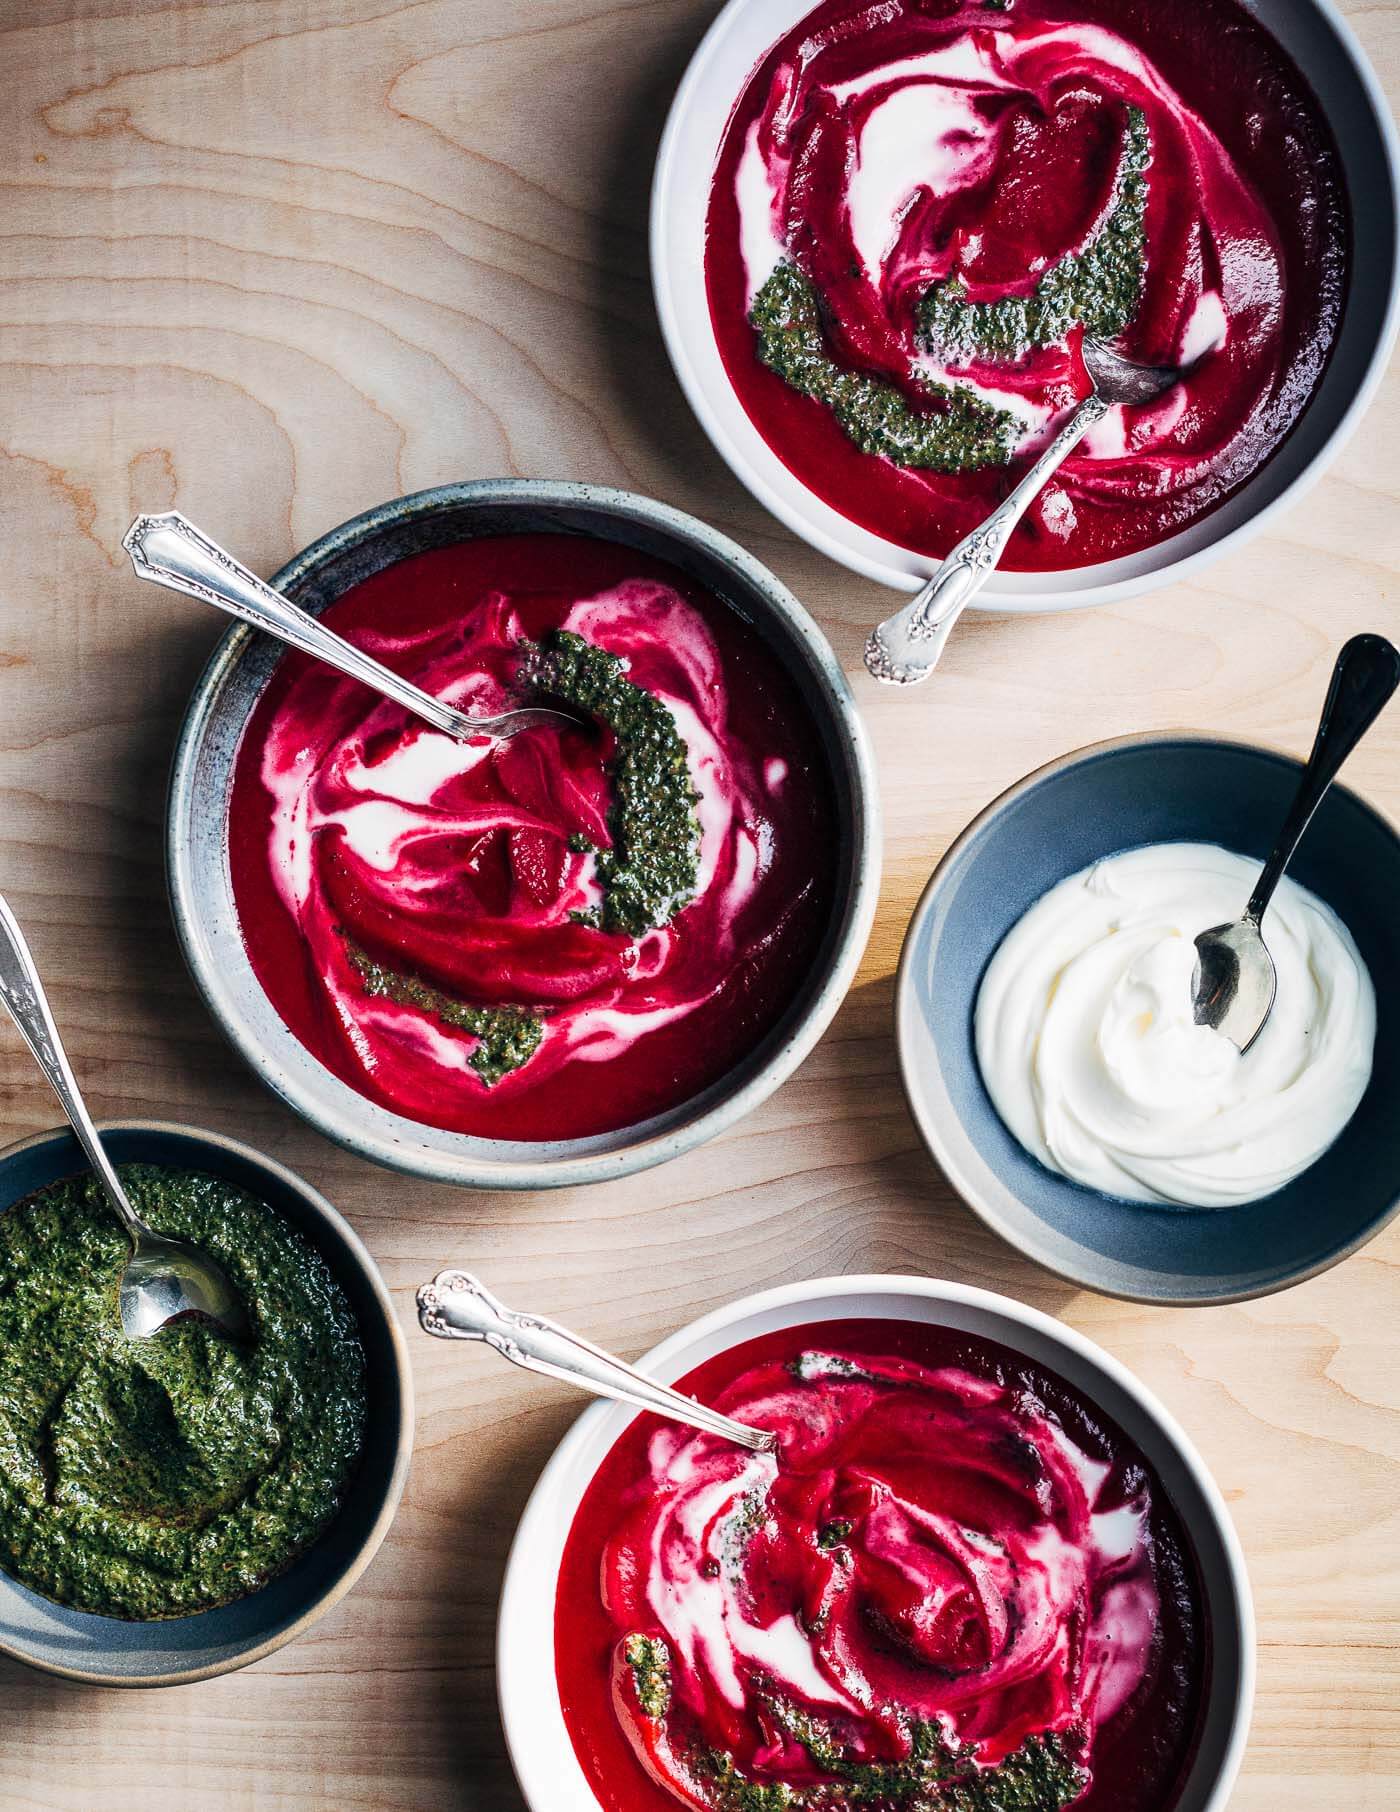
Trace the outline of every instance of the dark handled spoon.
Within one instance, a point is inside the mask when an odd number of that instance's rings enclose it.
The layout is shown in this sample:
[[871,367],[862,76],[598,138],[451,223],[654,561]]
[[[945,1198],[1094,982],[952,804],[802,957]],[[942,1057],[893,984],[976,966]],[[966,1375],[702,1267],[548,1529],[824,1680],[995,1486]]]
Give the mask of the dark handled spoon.
[[122,539],[138,576],[200,600],[334,668],[396,702],[437,729],[462,742],[485,736],[504,739],[541,726],[578,728],[582,720],[570,712],[544,707],[526,707],[488,716],[471,716],[432,696],[372,658],[266,584],[181,514],[140,515]]
[[189,1242],[157,1234],[138,1216],[104,1148],[74,1079],[32,954],[8,904],[0,896],[0,995],[44,1074],[54,1090],[112,1208],[131,1239],[131,1253],[121,1275],[118,1295],[121,1326],[129,1339],[153,1335],[169,1321],[194,1313],[214,1322],[232,1339],[246,1339],[249,1322],[240,1296],[220,1266],[210,1256]]
[[1272,1011],[1277,985],[1276,969],[1262,933],[1262,921],[1277,885],[1320,803],[1342,765],[1400,685],[1400,653],[1379,634],[1361,634],[1346,642],[1336,661],[1313,748],[1284,826],[1241,918],[1203,931],[1195,940],[1194,1021],[1220,1031],[1244,1053],[1254,1044]]

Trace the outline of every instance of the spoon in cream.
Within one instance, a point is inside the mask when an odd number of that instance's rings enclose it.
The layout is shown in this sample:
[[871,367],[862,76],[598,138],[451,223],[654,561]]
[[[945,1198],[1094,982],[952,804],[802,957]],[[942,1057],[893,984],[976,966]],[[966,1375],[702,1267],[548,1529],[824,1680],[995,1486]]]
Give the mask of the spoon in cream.
[[138,516],[122,539],[137,576],[200,600],[361,682],[460,742],[483,737],[503,739],[542,726],[578,728],[582,720],[569,712],[545,707],[525,707],[494,715],[473,717],[432,696],[372,658],[267,585],[180,513]]
[[1193,986],[1194,1021],[1220,1031],[1244,1053],[1254,1044],[1272,1012],[1277,986],[1275,965],[1262,934],[1262,921],[1275,890],[1304,833],[1341,766],[1400,685],[1400,653],[1379,634],[1361,634],[1346,642],[1336,661],[1314,744],[1285,823],[1241,918],[1205,930],[1195,938],[1197,957]]
[[1181,368],[1143,365],[1127,360],[1105,343],[1085,337],[1081,354],[1093,387],[1021,480],[998,507],[951,550],[930,579],[906,606],[877,626],[867,641],[864,657],[869,674],[885,684],[910,685],[924,681],[933,672],[955,623],[995,570],[1016,526],[1035,497],[1088,432],[1116,405],[1140,406],[1167,392],[1184,375]]
[[517,1365],[576,1386],[591,1393],[630,1404],[726,1439],[758,1454],[775,1451],[777,1435],[734,1420],[662,1384],[600,1348],[544,1318],[506,1308],[477,1278],[459,1269],[447,1269],[416,1292],[420,1324],[426,1333],[445,1339],[480,1340]]
[[155,1233],[137,1214],[104,1148],[79,1091],[60,1039],[33,955],[8,904],[0,896],[0,995],[44,1074],[54,1090],[112,1208],[131,1240],[131,1253],[120,1277],[118,1303],[122,1329],[131,1340],[153,1335],[169,1321],[194,1313],[214,1322],[231,1339],[247,1339],[248,1322],[243,1303],[224,1271],[208,1254],[187,1241]]

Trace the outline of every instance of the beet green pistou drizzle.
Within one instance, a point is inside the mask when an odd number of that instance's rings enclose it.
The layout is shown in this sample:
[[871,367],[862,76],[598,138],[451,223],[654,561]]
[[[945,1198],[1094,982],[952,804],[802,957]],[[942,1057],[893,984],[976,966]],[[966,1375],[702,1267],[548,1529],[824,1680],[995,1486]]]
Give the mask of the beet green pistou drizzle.
[[90,1178],[71,1179],[42,1190],[0,1218],[0,1566],[30,1588],[77,1609],[139,1621],[192,1614],[243,1597],[282,1571],[323,1532],[338,1511],[363,1440],[366,1411],[365,1361],[352,1308],[324,1261],[295,1229],[242,1190],[211,1176],[133,1164],[120,1173],[137,1210],[155,1230],[192,1239],[221,1263],[244,1298],[255,1333],[248,1344],[231,1342],[202,1319],[185,1318],[138,1342],[123,1336],[117,1308],[118,1281],[129,1252],[125,1235]]

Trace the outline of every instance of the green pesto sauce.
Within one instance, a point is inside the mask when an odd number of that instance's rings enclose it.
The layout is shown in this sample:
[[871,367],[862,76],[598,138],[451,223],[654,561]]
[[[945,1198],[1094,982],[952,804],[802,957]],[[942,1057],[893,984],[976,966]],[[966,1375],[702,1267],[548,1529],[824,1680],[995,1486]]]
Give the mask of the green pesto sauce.
[[671,1676],[668,1650],[664,1640],[634,1633],[627,1638],[624,1649],[625,1657],[632,1671],[634,1689],[639,1706],[645,1716],[654,1720],[662,1719],[669,1710],[671,1698]]
[[[692,1776],[711,1812],[937,1812],[1060,1812],[1083,1792],[1089,1780],[1063,1740],[1052,1732],[1030,1737],[994,1767],[984,1767],[949,1744],[936,1721],[906,1721],[907,1753],[902,1760],[873,1763],[854,1759],[831,1725],[775,1692],[765,1695],[765,1708],[774,1726],[804,1749],[813,1768],[827,1778],[815,1783],[762,1782],[745,1777],[730,1753],[704,1748],[693,1749],[688,1756]],[[628,1637],[623,1651],[631,1667],[639,1709],[653,1721],[665,1720],[671,1706],[670,1655],[664,1638],[635,1634]]]
[[809,1349],[799,1354],[789,1362],[788,1369],[799,1381],[808,1382],[824,1379],[836,1379],[874,1382],[875,1374],[847,1356],[827,1353]]
[[597,851],[596,872],[603,894],[601,907],[587,922],[635,937],[669,922],[693,897],[699,867],[700,833],[685,744],[666,705],[627,678],[624,661],[571,632],[559,630],[526,650],[519,677],[526,689],[563,700],[605,725],[613,734],[617,747],[610,763],[613,797],[609,820],[612,848]]
[[477,1041],[467,1061],[489,1087],[530,1060],[543,1038],[543,1020],[521,1006],[483,1007],[464,1002],[410,976],[383,967],[357,946],[347,943],[347,954],[368,994],[430,1013],[448,1024],[475,1036]]
[[929,409],[916,409],[899,389],[884,380],[842,367],[832,356],[826,342],[819,297],[811,282],[786,260],[779,264],[760,289],[750,313],[760,360],[788,384],[826,406],[847,435],[862,452],[879,455],[900,466],[955,473],[1010,461],[1019,427],[1012,413],[988,405],[966,386],[928,383],[922,387]]
[[[750,315],[760,361],[792,387],[826,406],[857,448],[901,466],[950,474],[1010,463],[1021,428],[1012,413],[992,406],[965,385],[924,380],[919,387],[928,407],[919,407],[888,381],[843,367],[832,356],[824,330],[821,299],[811,282],[789,261],[778,264],[756,296]],[[957,278],[930,288],[918,307],[918,337],[923,350],[946,361],[1015,360],[1034,348],[1062,343],[1077,323],[1095,338],[1112,338],[1125,330],[1138,308],[1146,262],[1145,220],[1151,145],[1145,113],[1130,107],[1111,208],[1101,228],[1080,252],[1067,255],[1042,275],[1031,296],[971,304]]]
[[1145,113],[1133,106],[1129,113],[1112,205],[1101,229],[1081,252],[1068,255],[1043,274],[1030,297],[971,304],[957,279],[932,287],[919,306],[919,333],[926,348],[940,357],[965,360],[977,357],[1014,360],[1032,349],[1061,343],[1078,322],[1092,338],[1112,338],[1124,331],[1137,310],[1147,257],[1145,223],[1151,144]]
[[366,1413],[364,1359],[352,1308],[322,1259],[293,1227],[244,1192],[212,1176],[132,1164],[120,1172],[136,1208],[156,1231],[188,1237],[217,1259],[240,1291],[255,1327],[249,1345],[231,1343],[205,1322],[187,1318],[142,1341],[128,1341],[120,1328],[116,1295],[129,1244],[93,1180],[81,1178],[50,1186],[0,1217],[0,1567],[39,1593],[82,1610],[134,1620],[183,1616],[239,1599],[282,1571],[323,1532],[338,1511],[362,1445]]

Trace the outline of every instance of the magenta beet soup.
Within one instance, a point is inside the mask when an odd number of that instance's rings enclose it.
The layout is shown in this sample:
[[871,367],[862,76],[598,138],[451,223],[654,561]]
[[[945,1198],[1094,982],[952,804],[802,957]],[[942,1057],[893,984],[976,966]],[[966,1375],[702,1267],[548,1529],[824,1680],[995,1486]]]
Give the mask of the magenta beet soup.
[[943,555],[1003,498],[1091,387],[1081,357],[1086,334],[1143,363],[1181,368],[1182,376],[1149,405],[1112,408],[1045,488],[1016,531],[1003,565],[1033,571],[1080,567],[1150,547],[1216,508],[1272,456],[1306,408],[1329,359],[1345,298],[1352,226],[1336,142],[1304,75],[1236,0],[825,0],[778,42],[750,77],[724,133],[708,211],[706,273],[713,332],[738,399],[770,447],[804,485],[847,518],[905,548]]
[[556,1599],[556,1671],[563,1712],[579,1763],[603,1812],[1032,1812],[1172,1812],[1194,1757],[1209,1667],[1203,1598],[1189,1541],[1153,1470],[1122,1432],[1067,1382],[991,1340],[907,1321],[849,1320],[788,1329],[740,1344],[689,1374],[682,1387],[739,1419],[779,1433],[777,1455],[752,1455],[716,1438],[642,1416],[611,1450],[585,1492],[566,1543]]
[[733,609],[672,566],[614,543],[566,535],[526,534],[475,539],[410,556],[355,586],[324,613],[332,628],[423,688],[474,715],[529,702],[567,701],[585,723],[460,744],[355,683],[294,653],[283,657],[252,714],[237,755],[229,818],[230,869],[244,942],[261,986],[292,1032],[323,1064],[373,1102],[425,1125],[500,1139],[535,1141],[588,1136],[635,1124],[703,1092],[753,1051],[800,994],[828,934],[835,892],[838,818],[818,728],[780,659]]

